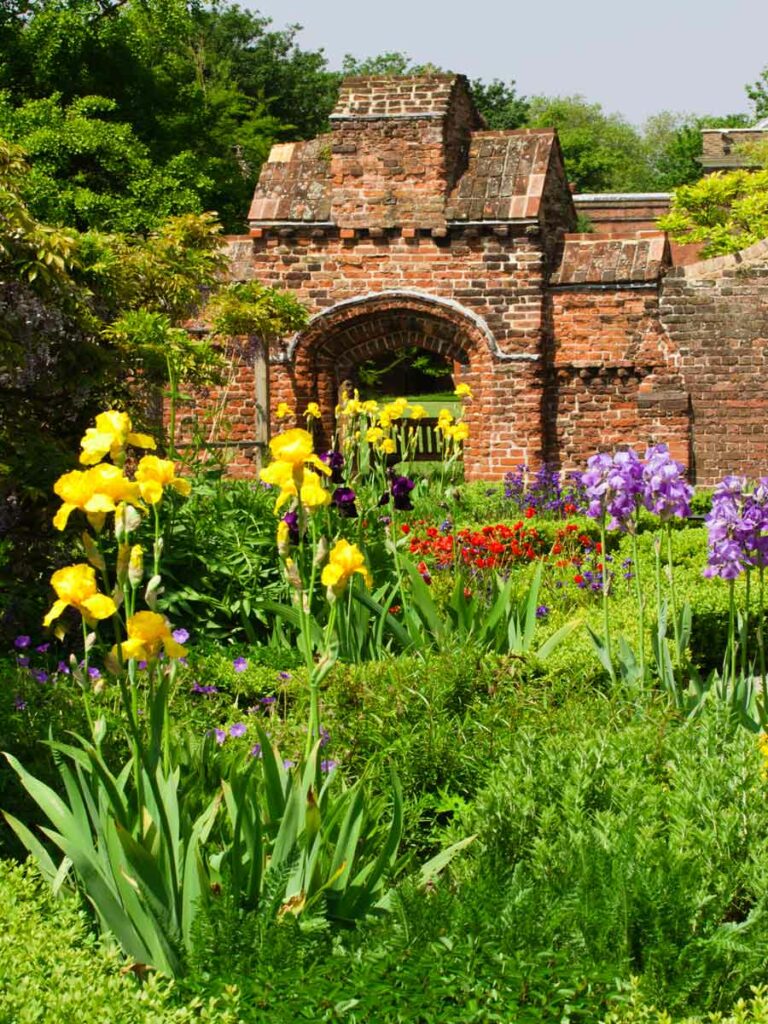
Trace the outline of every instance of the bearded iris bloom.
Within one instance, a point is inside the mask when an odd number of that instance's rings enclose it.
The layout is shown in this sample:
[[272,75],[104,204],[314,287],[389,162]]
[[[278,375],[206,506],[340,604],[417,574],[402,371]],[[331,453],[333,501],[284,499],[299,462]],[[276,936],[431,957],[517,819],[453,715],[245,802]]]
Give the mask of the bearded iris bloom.
[[160,459],[156,456],[146,456],[141,459],[136,469],[135,477],[143,500],[152,505],[156,504],[162,500],[164,488],[171,487],[183,496],[188,496],[191,491],[191,484],[189,480],[176,476],[175,463],[171,460]]
[[98,592],[95,571],[93,567],[83,562],[55,571],[51,578],[51,583],[57,595],[57,599],[43,620],[43,625],[47,627],[69,607],[75,608],[83,617],[88,624],[111,617],[118,610],[112,598]]
[[139,486],[126,478],[119,466],[103,463],[84,471],[75,470],[61,476],[54,485],[54,492],[62,499],[63,503],[53,520],[54,526],[60,530],[64,529],[72,512],[78,509],[85,513],[91,525],[98,531],[102,528],[106,513],[115,511],[120,503],[138,501],[140,496]]
[[328,588],[329,599],[334,599],[343,593],[352,577],[356,574],[362,575],[367,586],[372,586],[372,577],[365,563],[364,555],[356,545],[340,538],[331,550],[328,561],[322,572],[321,579],[322,584]]
[[[126,625],[128,639],[120,645],[120,651],[123,659],[141,659],[147,661],[155,660],[162,650],[170,658],[186,657],[187,650],[174,639],[169,623],[161,614],[150,611],[141,611],[128,618]],[[112,650],[112,655],[116,657],[118,649],[116,645]]]
[[128,444],[141,448],[154,450],[156,446],[154,439],[149,435],[133,432],[131,420],[127,413],[109,410],[97,415],[94,427],[88,428],[81,442],[80,462],[84,465],[95,465],[108,455],[115,463],[124,460],[125,449]]

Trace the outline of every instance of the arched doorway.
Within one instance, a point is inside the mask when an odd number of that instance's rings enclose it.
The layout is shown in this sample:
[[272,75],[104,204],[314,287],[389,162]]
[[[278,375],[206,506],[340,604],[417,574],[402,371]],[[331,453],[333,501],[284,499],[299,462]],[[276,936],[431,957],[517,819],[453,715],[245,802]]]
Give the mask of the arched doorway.
[[[311,400],[318,403],[323,414],[322,426],[325,440],[333,436],[334,412],[342,385],[371,390],[370,371],[389,373],[389,385],[407,384],[401,392],[405,398],[427,397],[429,373],[413,374],[411,382],[393,376],[390,368],[403,369],[402,352],[424,355],[423,366],[435,371],[442,366],[445,372],[432,377],[446,400],[459,382],[469,384],[474,396],[465,413],[471,434],[465,445],[465,462],[485,461],[489,437],[487,428],[490,397],[483,385],[492,379],[495,342],[484,321],[454,302],[412,292],[382,292],[342,302],[313,318],[309,325],[292,340],[288,350],[292,395],[299,414]],[[384,389],[374,397],[386,397]]]

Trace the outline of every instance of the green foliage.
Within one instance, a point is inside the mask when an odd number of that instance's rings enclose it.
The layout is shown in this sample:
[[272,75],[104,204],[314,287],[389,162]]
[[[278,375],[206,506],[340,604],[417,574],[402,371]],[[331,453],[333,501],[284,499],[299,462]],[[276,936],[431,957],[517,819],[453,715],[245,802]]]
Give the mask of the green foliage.
[[507,83],[495,78],[489,83],[479,79],[472,81],[471,86],[474,100],[489,130],[511,130],[526,126],[530,110],[530,100],[517,94],[514,79]]
[[643,127],[643,139],[651,176],[649,185],[653,190],[668,191],[698,181],[704,172],[701,163],[702,147],[702,128],[748,127],[752,120],[744,114],[735,114],[722,117],[680,115],[665,111],[650,118]]
[[233,994],[187,996],[183,1006],[173,985],[151,976],[141,985],[133,973],[125,971],[124,961],[116,948],[96,940],[87,919],[74,899],[55,899],[31,869],[0,860],[0,919],[3,925],[0,935],[3,985],[0,989],[0,1017],[15,1024],[38,1024],[42,1021],[78,1021],[82,1024],[100,1024],[107,1019],[116,1024],[157,1024],[161,1021],[189,1024],[205,1022],[212,1024],[235,1024],[239,1019]]
[[754,105],[754,109],[755,119],[761,119],[768,116],[768,66],[762,70],[762,71],[757,81],[745,87],[747,95]]
[[131,125],[120,121],[116,101],[98,97],[81,97],[64,106],[58,93],[40,100],[31,100],[14,109],[9,92],[0,95],[0,133],[24,147],[32,169],[24,185],[23,195],[35,217],[50,224],[109,231],[149,231],[170,216],[183,212],[201,212],[201,196],[213,183],[200,172],[192,152],[180,153],[162,165],[153,163],[147,146],[137,138]]
[[648,173],[645,165],[643,143],[638,131],[617,114],[606,114],[599,104],[587,102],[582,96],[548,97],[537,96],[531,99],[527,123],[529,127],[556,128],[563,152],[568,180],[574,183],[578,192],[643,191],[648,187]]
[[751,171],[738,170],[711,174],[692,185],[683,186],[675,192],[669,214],[658,222],[678,242],[704,242],[703,256],[712,256],[736,252],[764,238],[768,233],[768,170]]

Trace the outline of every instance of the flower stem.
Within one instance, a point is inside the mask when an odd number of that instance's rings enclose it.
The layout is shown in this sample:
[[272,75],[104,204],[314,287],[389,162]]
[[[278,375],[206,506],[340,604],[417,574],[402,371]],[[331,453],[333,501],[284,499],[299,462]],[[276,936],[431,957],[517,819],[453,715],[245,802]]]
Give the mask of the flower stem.
[[608,574],[606,556],[606,540],[605,515],[603,515],[600,522],[600,528],[602,563],[602,598],[606,656],[610,667],[609,672],[612,683],[616,681],[615,670],[613,660],[610,632],[610,623],[608,599]]
[[636,530],[632,530],[631,538],[634,568],[636,593],[638,612],[638,633],[640,670],[641,682],[644,683],[646,678],[645,661],[645,602],[641,583],[640,564]]

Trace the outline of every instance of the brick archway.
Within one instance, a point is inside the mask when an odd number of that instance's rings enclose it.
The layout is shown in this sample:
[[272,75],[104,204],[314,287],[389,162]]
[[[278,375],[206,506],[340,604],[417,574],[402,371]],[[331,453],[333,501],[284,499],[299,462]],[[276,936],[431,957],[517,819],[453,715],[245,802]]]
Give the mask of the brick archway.
[[471,464],[487,446],[487,426],[492,398],[487,387],[493,375],[493,354],[496,349],[495,339],[482,319],[453,301],[407,291],[380,293],[342,302],[314,317],[305,329],[292,339],[288,348],[288,363],[273,367],[273,409],[278,400],[286,400],[301,413],[310,401],[317,401],[323,413],[323,432],[327,441],[334,429],[334,412],[340,385],[347,380],[355,380],[357,367],[366,360],[408,346],[416,346],[438,354],[460,368],[460,380],[469,384],[475,397],[466,410],[471,436],[465,448],[466,461]]

